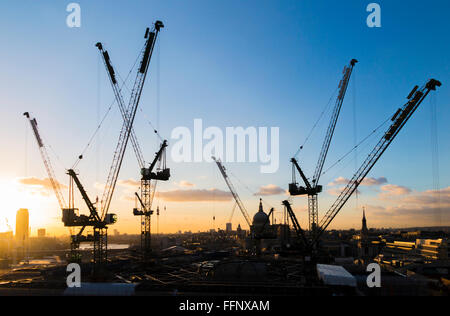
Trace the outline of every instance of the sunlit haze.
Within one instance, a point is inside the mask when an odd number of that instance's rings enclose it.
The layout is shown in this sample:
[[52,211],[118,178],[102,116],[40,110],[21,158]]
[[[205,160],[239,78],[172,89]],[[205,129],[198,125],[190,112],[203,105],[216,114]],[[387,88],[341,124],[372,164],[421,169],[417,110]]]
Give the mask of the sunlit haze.
[[[152,217],[152,233],[193,232],[224,228],[232,212],[234,201],[216,165],[208,162],[176,163],[171,159],[172,130],[180,126],[193,130],[194,119],[202,119],[205,127],[280,127],[280,166],[275,174],[261,174],[259,163],[224,163],[251,217],[257,212],[261,196],[267,213],[274,206],[276,221],[281,223],[283,206],[291,176],[290,159],[303,143],[338,86],[343,68],[353,57],[358,59],[337,126],[321,180],[324,190],[319,200],[319,220],[380,138],[378,133],[339,163],[334,164],[406,102],[406,97],[415,85],[421,86],[432,77],[443,81],[443,87],[424,102],[362,184],[358,196],[353,196],[329,228],[360,228],[364,205],[369,227],[402,227],[450,225],[450,140],[450,125],[445,121],[450,115],[450,74],[448,28],[442,26],[448,19],[448,1],[430,7],[423,1],[410,1],[406,12],[402,1],[384,1],[383,29],[375,30],[360,26],[368,15],[359,1],[290,1],[286,4],[278,1],[158,1],[79,1],[83,11],[82,28],[70,30],[65,24],[65,4],[56,7],[53,1],[27,1],[20,5],[0,4],[0,28],[15,31],[2,33],[0,92],[0,146],[0,232],[14,229],[16,212],[21,208],[29,208],[31,236],[40,228],[46,228],[49,235],[69,234],[61,221],[61,211],[50,184],[30,124],[22,114],[28,111],[37,121],[66,201],[68,197],[69,178],[66,172],[83,152],[84,159],[75,167],[92,201],[102,195],[122,123],[120,112],[115,104],[85,152],[85,148],[114,99],[102,61],[94,45],[100,40],[107,48],[120,78],[126,78],[144,43],[144,31],[158,19],[164,21],[165,27],[160,33],[134,125],[146,161],[151,162],[161,143],[154,130],[169,141],[167,164],[173,174],[169,182],[159,182],[152,209],[160,208],[161,215]],[[136,204],[134,193],[139,189],[140,171],[129,143],[110,210],[120,218],[111,229],[130,234],[140,233],[140,221],[131,213]],[[313,174],[330,116],[329,110],[316,127],[298,158],[309,177]],[[307,198],[292,198],[293,207],[302,225],[307,228]],[[233,226],[246,226],[243,216],[236,210],[232,220]],[[75,204],[85,215],[88,211],[78,193]],[[128,97],[135,76],[133,71],[123,92]],[[433,157],[431,138],[437,139],[438,155]],[[437,119],[435,135],[432,126],[433,105]],[[433,174],[433,168],[438,168],[438,179]]]

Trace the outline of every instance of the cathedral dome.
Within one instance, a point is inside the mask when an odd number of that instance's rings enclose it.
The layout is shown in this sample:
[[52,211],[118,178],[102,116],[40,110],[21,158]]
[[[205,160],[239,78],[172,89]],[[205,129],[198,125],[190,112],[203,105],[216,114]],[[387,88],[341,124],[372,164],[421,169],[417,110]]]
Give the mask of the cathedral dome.
[[260,202],[259,211],[254,215],[253,220],[253,226],[261,226],[265,225],[268,220],[268,215],[263,211],[262,200]]

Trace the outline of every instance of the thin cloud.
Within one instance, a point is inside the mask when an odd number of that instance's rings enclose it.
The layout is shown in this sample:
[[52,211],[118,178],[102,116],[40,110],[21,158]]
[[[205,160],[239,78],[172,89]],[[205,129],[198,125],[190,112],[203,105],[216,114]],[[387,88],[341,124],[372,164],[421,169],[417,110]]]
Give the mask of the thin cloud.
[[410,189],[406,187],[392,184],[388,184],[381,187],[380,199],[384,199],[389,198],[395,196],[399,196],[406,195],[410,193],[411,193],[411,189]]
[[[49,178],[46,178],[42,179],[33,177],[29,177],[27,178],[21,178],[17,179],[17,182],[21,184],[26,186],[39,187],[48,190],[52,190],[53,188],[51,182]],[[66,188],[68,187],[60,183],[55,180],[56,182],[62,189]]]
[[103,183],[95,182],[93,186],[94,186],[95,189],[100,190],[104,190],[105,188],[105,184]]
[[260,187],[259,191],[254,194],[254,196],[267,196],[278,195],[286,193],[286,190],[285,190],[278,186],[273,184],[268,184],[270,185],[262,186]]
[[129,179],[127,180],[119,180],[118,183],[120,186],[129,187],[136,187],[140,186],[140,182],[133,179]]
[[405,226],[413,221],[417,224],[426,225],[450,225],[450,187],[439,190],[429,190],[421,192],[417,192],[405,187],[393,185],[384,186],[384,190],[380,194],[380,198],[384,198],[385,201],[391,204],[386,206],[372,206],[368,208],[374,216],[385,219],[389,218],[392,220],[401,221],[405,222]]
[[[361,183],[360,185],[363,186],[378,186],[384,184],[388,182],[387,178],[383,177],[376,178],[370,177],[369,178],[365,178]],[[343,177],[338,177],[333,181],[328,184],[328,186],[330,186],[347,185],[350,181],[351,180]]]
[[[336,188],[331,188],[327,190],[327,193],[333,196],[339,196],[341,194],[345,187],[340,187]],[[357,189],[357,193],[360,194],[360,191],[358,190]]]
[[347,184],[350,180],[346,178],[342,177],[339,177],[337,178],[333,181],[328,184],[328,186],[332,186],[343,185]]
[[183,180],[178,183],[176,184],[180,187],[185,188],[190,188],[195,187],[195,183],[194,185],[193,183]]
[[368,177],[370,178],[366,178],[362,181],[361,185],[366,186],[378,186],[384,184],[388,182],[387,178],[383,177],[376,178]]
[[213,188],[214,189],[203,189],[181,190],[174,190],[162,192],[157,192],[156,196],[161,199],[168,202],[213,202],[211,201],[220,202],[227,202],[232,200],[232,195],[228,192]]

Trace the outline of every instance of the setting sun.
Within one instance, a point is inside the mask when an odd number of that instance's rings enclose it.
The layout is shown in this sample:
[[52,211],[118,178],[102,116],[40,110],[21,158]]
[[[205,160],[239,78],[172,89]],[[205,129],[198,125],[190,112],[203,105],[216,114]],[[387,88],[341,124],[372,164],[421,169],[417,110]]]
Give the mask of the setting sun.
[[[30,215],[30,226],[33,234],[36,229],[42,226],[46,226],[54,224],[58,219],[59,214],[57,204],[53,199],[51,193],[39,186],[25,187],[19,183],[16,179],[2,179],[0,182],[0,190],[2,198],[2,211],[0,217],[0,232],[9,231],[10,229],[14,229],[16,218],[16,213],[18,209],[25,208],[29,209]],[[9,225],[11,228],[8,227],[7,220]]]

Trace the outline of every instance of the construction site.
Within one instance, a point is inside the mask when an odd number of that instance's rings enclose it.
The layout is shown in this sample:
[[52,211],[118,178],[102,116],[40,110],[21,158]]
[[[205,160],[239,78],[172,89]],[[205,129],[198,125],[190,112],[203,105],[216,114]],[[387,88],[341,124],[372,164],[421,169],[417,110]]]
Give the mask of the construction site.
[[[438,79],[417,78],[417,84],[408,91],[398,91],[398,97],[405,97],[403,106],[391,105],[392,113],[381,125],[374,124],[372,132],[351,148],[336,164],[361,148],[367,139],[378,137],[376,143],[361,160],[352,177],[346,180],[331,206],[324,211],[324,204],[319,203],[327,185],[322,179],[330,163],[327,159],[354,71],[365,60],[347,59],[329,109],[330,117],[325,130],[318,131],[323,139],[318,153],[313,153],[315,164],[314,172],[308,175],[302,163],[304,145],[289,150],[295,152],[290,161],[292,173],[287,175],[291,180],[277,205],[270,205],[263,195],[255,194],[251,206],[245,204],[230,176],[233,165],[226,162],[223,155],[211,157],[220,185],[226,186],[234,204],[225,226],[202,232],[167,233],[155,232],[156,222],[164,208],[154,201],[158,193],[158,183],[170,183],[178,167],[166,157],[171,144],[154,129],[159,144],[153,157],[144,157],[142,146],[148,147],[148,135],[138,135],[134,123],[140,112],[141,96],[146,93],[145,83],[152,86],[150,65],[154,57],[158,40],[166,34],[164,21],[157,20],[143,32],[144,44],[138,55],[138,61],[129,72],[136,75],[130,90],[126,86],[126,81],[120,76],[105,43],[95,43],[103,67],[102,74],[110,84],[122,121],[110,165],[100,167],[108,171],[103,193],[100,197],[91,196],[86,188],[82,161],[86,154],[77,155],[76,163],[65,171],[69,180],[57,179],[43,126],[37,124],[42,113],[28,112],[22,113],[34,138],[33,144],[39,151],[45,171],[59,206],[61,224],[69,233],[70,238],[47,238],[45,234],[28,242],[16,238],[17,251],[13,259],[11,241],[14,235],[0,234],[0,295],[40,295],[95,296],[99,295],[174,296],[249,296],[256,297],[315,296],[450,295],[450,229],[446,227],[406,229],[369,229],[370,219],[363,208],[361,230],[336,230],[332,225],[344,207],[366,181],[375,165],[383,165],[383,154],[397,143],[392,144],[427,98],[435,93],[442,85]],[[129,196],[130,208],[111,211],[127,150],[133,152],[135,169],[139,184],[133,188],[134,194]],[[111,233],[124,213],[134,216],[138,234]],[[368,266],[371,262],[381,267],[382,287],[368,287]],[[81,284],[70,286],[68,264],[77,264],[81,269]],[[305,212],[296,212],[294,205],[305,205]],[[236,228],[232,223],[237,216],[242,221]],[[102,128],[103,120],[94,132]],[[302,140],[294,135],[297,144]]]

